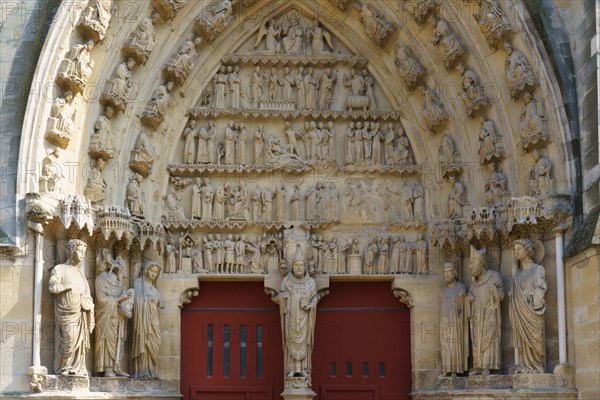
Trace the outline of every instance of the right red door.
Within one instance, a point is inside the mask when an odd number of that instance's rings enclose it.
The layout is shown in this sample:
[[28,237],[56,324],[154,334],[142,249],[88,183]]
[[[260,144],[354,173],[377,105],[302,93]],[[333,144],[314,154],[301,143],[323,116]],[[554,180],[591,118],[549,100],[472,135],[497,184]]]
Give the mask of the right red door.
[[322,299],[318,307],[316,326],[316,342],[313,358],[313,389],[318,393],[317,400],[410,400],[411,379],[410,314],[408,308],[393,296],[389,282],[332,282],[329,295]]

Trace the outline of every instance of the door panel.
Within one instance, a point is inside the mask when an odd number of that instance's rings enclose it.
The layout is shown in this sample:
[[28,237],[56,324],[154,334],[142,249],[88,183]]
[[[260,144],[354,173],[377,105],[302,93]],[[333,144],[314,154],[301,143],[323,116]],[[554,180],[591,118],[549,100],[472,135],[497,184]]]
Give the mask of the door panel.
[[383,400],[403,400],[410,399],[411,383],[410,344],[410,311],[393,296],[388,282],[347,283],[331,282],[330,294],[324,298],[319,305],[317,317],[315,354],[313,356],[313,388],[318,394],[317,399],[324,400],[360,400],[364,399]]
[[264,294],[263,284],[256,282],[245,283],[237,282],[203,282],[199,295],[189,304],[185,305],[182,311],[181,335],[182,339],[181,364],[181,391],[185,399],[236,400],[270,400],[278,397],[283,390],[283,355],[278,307]]

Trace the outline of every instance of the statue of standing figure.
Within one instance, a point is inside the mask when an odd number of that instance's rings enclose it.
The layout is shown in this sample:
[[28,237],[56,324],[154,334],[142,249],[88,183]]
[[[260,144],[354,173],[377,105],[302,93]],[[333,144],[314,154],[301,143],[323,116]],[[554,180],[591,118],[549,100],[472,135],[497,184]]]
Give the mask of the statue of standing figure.
[[473,279],[468,295],[470,306],[470,333],[472,348],[473,369],[469,371],[469,375],[489,375],[491,370],[501,370],[501,309],[500,304],[504,297],[504,290],[500,273],[487,268],[485,256],[486,252],[485,248],[478,250],[471,248],[471,257],[470,268]]
[[162,268],[155,262],[149,261],[142,268],[141,274],[134,282],[134,300],[133,329],[134,333],[132,353],[134,378],[141,379],[158,379],[158,356],[161,340],[161,336],[158,310],[164,308],[165,304],[161,294],[156,287],[156,282]]
[[86,361],[86,354],[90,349],[90,336],[95,326],[94,309],[94,303],[90,293],[88,282],[81,269],[87,247],[86,243],[78,239],[72,239],[67,243],[66,248],[68,255],[67,263],[57,265],[51,269],[49,281],[49,292],[55,296],[55,357],[54,368],[56,374],[67,375],[87,376]]
[[536,258],[536,246],[533,241],[526,239],[519,239],[514,242],[515,266],[510,295],[510,319],[513,345],[519,354],[517,369],[518,373],[545,373],[545,320],[546,302],[545,297],[547,286],[544,267],[538,264],[540,253]]
[[468,317],[469,305],[467,299],[467,287],[461,282],[457,281],[458,272],[456,266],[451,262],[446,262],[443,267],[443,275],[447,286],[442,291],[442,296],[440,318],[440,336],[442,367],[445,376],[461,374],[468,370]]
[[307,273],[303,259],[297,259],[293,262],[291,271],[283,278],[280,292],[273,300],[279,304],[284,348],[284,369],[287,377],[310,377],[312,352],[314,344],[314,333],[318,298],[315,280]]
[[110,248],[101,248],[96,257],[97,272],[100,272],[95,281],[96,309],[96,319],[97,327],[95,337],[95,351],[96,371],[99,373],[103,372],[105,377],[112,377],[117,376],[128,377],[129,375],[121,370],[120,363],[123,355],[124,345],[127,335],[127,321],[132,315],[134,296],[134,289],[127,289],[123,282],[122,272],[125,266],[123,258],[113,259]]

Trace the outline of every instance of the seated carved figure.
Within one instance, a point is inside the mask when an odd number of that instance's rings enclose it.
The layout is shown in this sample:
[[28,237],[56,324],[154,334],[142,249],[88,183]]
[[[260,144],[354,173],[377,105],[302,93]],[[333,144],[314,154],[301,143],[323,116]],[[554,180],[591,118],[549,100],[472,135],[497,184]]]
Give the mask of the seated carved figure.
[[520,136],[521,138],[519,142],[520,146],[523,150],[528,150],[538,144],[549,140],[549,133],[547,129],[545,118],[538,109],[538,103],[529,92],[525,94],[523,98],[524,103],[524,107],[521,112],[520,125]]
[[207,40],[211,41],[228,26],[232,19],[233,7],[232,1],[228,0],[222,0],[217,6],[213,6],[209,11],[204,13],[196,20],[196,24],[201,32]]
[[102,41],[106,35],[107,30],[112,16],[112,0],[91,0],[82,13],[77,27],[80,32],[87,38],[93,39],[96,42]]
[[83,44],[75,44],[71,49],[61,64],[56,79],[57,84],[71,90],[75,95],[82,92],[92,72],[94,62],[91,58],[91,51],[94,45],[94,40],[90,40]]
[[157,21],[158,13],[154,12],[151,16],[143,19],[138,26],[138,28],[130,34],[123,47],[122,51],[126,56],[135,59],[138,64],[145,64],[155,45],[156,35],[154,25]]
[[73,99],[73,95],[71,91],[66,91],[63,96],[56,99],[52,105],[47,125],[46,138],[47,139],[54,144],[62,148],[66,148],[74,132],[74,123],[73,121],[75,110],[72,104]]
[[504,48],[507,55],[507,58],[505,62],[505,71],[507,82],[513,98],[517,98],[522,92],[533,88],[537,85],[537,81],[532,69],[531,65],[527,59],[520,51],[516,50],[508,43],[505,43]]

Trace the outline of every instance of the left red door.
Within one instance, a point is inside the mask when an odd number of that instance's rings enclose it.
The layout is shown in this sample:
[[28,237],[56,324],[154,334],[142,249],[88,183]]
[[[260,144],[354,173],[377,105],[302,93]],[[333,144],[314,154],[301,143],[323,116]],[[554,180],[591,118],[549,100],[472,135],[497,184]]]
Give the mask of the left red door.
[[204,400],[271,400],[280,398],[280,394],[283,390],[283,356],[278,308],[264,293],[263,284],[258,282],[202,282],[199,296],[183,307],[181,326],[182,347],[181,352],[181,391],[185,399]]

